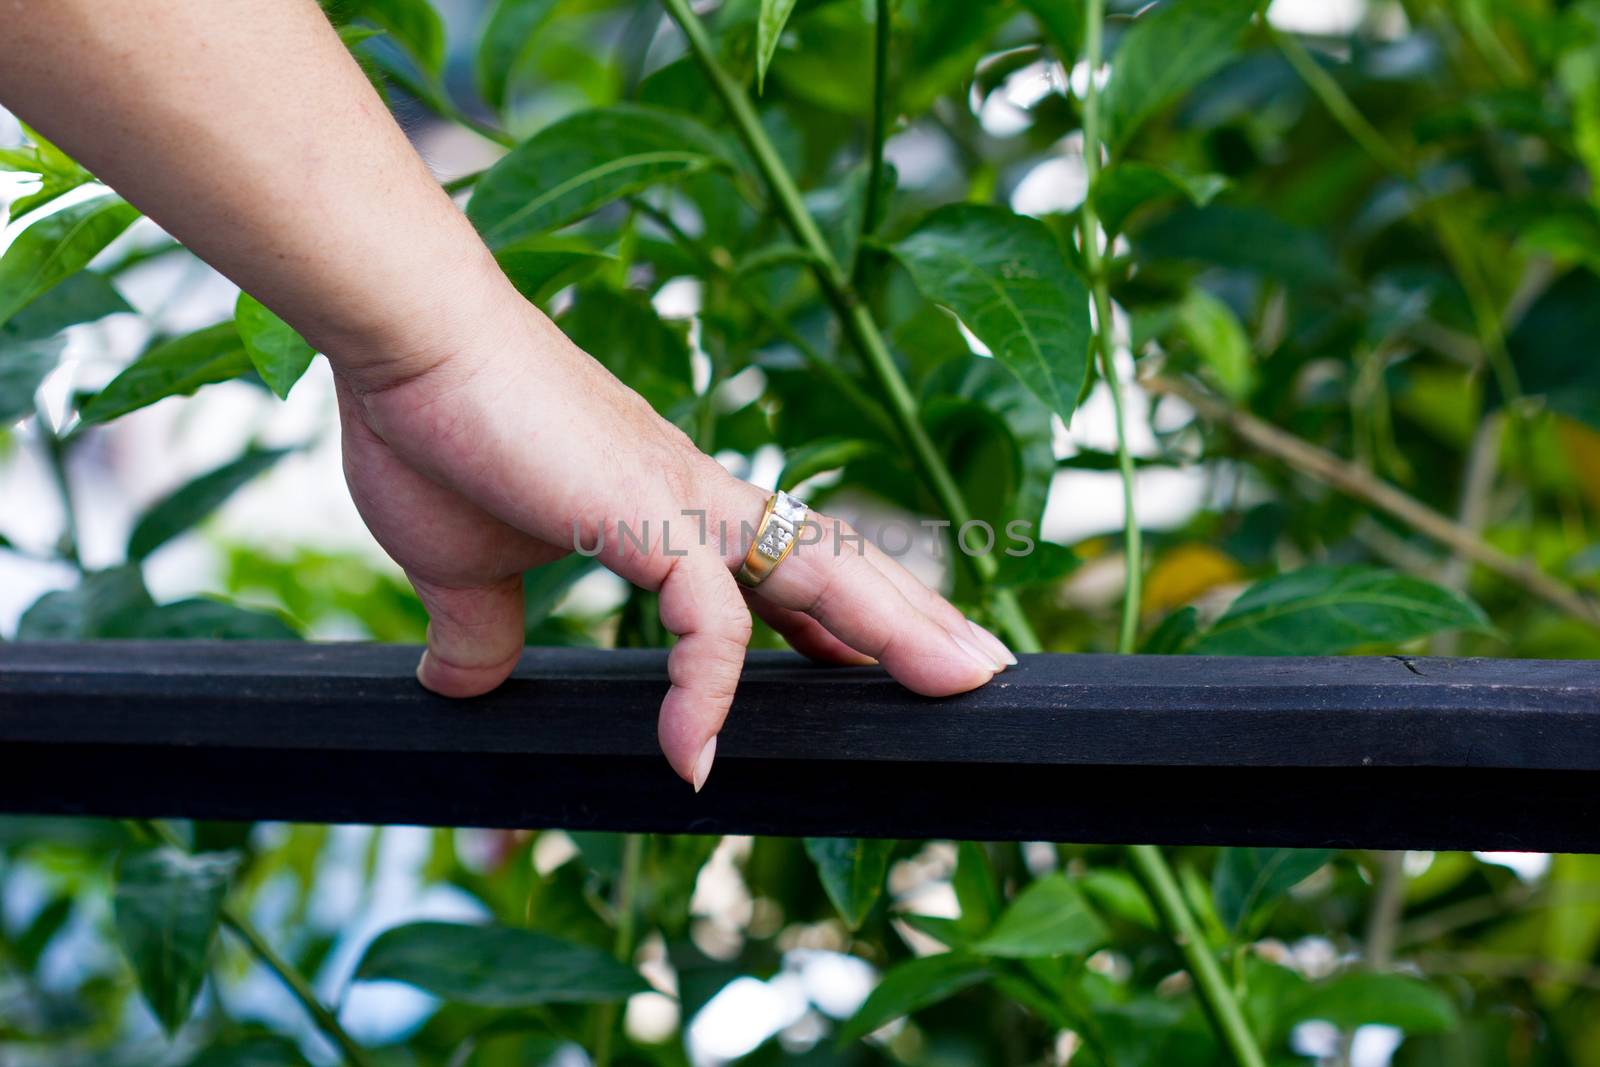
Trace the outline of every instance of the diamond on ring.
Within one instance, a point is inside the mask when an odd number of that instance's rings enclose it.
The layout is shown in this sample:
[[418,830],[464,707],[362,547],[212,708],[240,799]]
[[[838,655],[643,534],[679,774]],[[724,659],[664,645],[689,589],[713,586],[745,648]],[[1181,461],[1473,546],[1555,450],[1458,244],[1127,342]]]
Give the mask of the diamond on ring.
[[779,490],[769,500],[756,533],[756,539],[735,576],[741,583],[752,588],[763,582],[787,556],[795,544],[799,526],[804,523],[808,509],[803,502]]

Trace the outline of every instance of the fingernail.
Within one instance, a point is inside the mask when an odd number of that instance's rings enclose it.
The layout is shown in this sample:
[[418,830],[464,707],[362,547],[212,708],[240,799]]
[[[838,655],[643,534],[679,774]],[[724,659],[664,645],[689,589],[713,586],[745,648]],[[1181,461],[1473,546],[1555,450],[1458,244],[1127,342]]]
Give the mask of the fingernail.
[[428,652],[424,650],[418,662],[416,670],[416,676],[420,684],[426,686],[426,682],[424,678],[425,671],[428,661]]
[[717,745],[717,738],[715,734],[703,747],[696,761],[693,778],[693,787],[696,793],[701,790],[710,773],[714,759]]
[[1001,669],[1001,664],[990,655],[982,651],[975,645],[960,637],[952,635],[953,639],[972,660],[981,666],[987,671],[992,673]]
[[1006,645],[995,635],[984,627],[968,618],[969,625],[980,643],[1007,665],[1015,665],[1019,662],[1016,657]]

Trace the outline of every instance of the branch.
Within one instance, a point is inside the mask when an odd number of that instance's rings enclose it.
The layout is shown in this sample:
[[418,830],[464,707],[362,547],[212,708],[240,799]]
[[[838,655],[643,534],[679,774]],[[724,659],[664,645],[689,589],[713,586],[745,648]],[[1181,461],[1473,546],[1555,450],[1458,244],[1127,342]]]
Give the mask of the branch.
[[1104,0],[1089,0],[1086,11],[1086,59],[1089,70],[1083,108],[1084,157],[1087,191],[1080,214],[1082,246],[1092,295],[1095,318],[1094,343],[1098,353],[1102,375],[1112,398],[1123,506],[1125,573],[1118,651],[1125,654],[1135,652],[1141,601],[1143,559],[1141,532],[1134,507],[1135,467],[1127,440],[1123,393],[1115,366],[1112,342],[1113,314],[1100,246],[1101,236],[1094,200],[1094,188],[1099,174],[1102,145],[1097,80],[1101,59]]
[[1139,845],[1126,848],[1137,877],[1145,889],[1164,928],[1181,953],[1214,1029],[1240,1067],[1266,1067],[1266,1063],[1245,1017],[1185,900],[1171,869],[1156,846]]
[[[881,190],[887,122],[887,99],[888,57],[891,23],[890,0],[876,0],[875,50],[874,65],[874,102],[869,151],[869,169],[860,235],[861,239],[859,247],[864,247],[867,239],[877,228],[882,211]],[[858,251],[857,264],[858,279],[861,259]]]
[[[1095,340],[1103,377],[1113,400],[1118,460],[1124,507],[1125,574],[1118,651],[1124,654],[1135,652],[1140,611],[1143,561],[1141,533],[1135,510],[1135,465],[1127,440],[1123,395],[1114,362],[1112,339],[1113,319],[1108,285],[1101,252],[1101,229],[1093,200],[1102,147],[1097,77],[1101,63],[1105,0],[1089,0],[1086,9],[1085,38],[1088,75],[1083,112],[1084,154],[1087,190],[1080,215],[1082,243],[1095,312]],[[1178,885],[1174,872],[1159,847],[1133,844],[1125,849],[1128,859],[1195,983],[1196,993],[1216,1035],[1240,1067],[1265,1067],[1265,1059],[1239,1004]]]
[[1148,391],[1178,396],[1209,421],[1225,425],[1253,447],[1304,473],[1401,521],[1423,535],[1524,588],[1557,609],[1591,625],[1600,626],[1600,606],[1576,590],[1541,571],[1529,561],[1515,559],[1440,512],[1419,501],[1365,469],[1176,379],[1154,377],[1143,382]]

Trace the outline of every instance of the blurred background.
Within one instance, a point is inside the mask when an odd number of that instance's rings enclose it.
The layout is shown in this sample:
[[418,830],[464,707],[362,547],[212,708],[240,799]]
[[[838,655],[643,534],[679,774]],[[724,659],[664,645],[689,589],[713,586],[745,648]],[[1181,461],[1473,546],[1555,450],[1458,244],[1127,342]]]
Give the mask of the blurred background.
[[[1590,171],[1600,163],[1600,5],[1549,0],[1274,0],[1259,23],[1122,148],[1187,190],[1136,200],[1108,248],[1113,363],[1120,371],[1136,515],[1148,541],[1138,627],[1148,651],[1392,651],[1593,658],[1600,640],[1582,605],[1600,578],[1600,377],[1600,223]],[[880,842],[842,862],[816,842],[433,829],[199,824],[176,827],[183,853],[232,855],[230,904],[280,950],[377,1064],[623,1063],[1204,1064],[1227,1063],[1184,970],[1118,850],[1047,843]],[[254,613],[170,636],[294,636],[322,640],[421,641],[426,615],[361,524],[342,483],[331,375],[319,356],[283,400],[248,373],[87,426],[84,403],[159,344],[234,319],[237,288],[140,218],[89,264],[129,306],[64,328],[59,358],[0,432],[0,638],[116,636],[101,598],[130,560],[152,607],[201,599]],[[894,7],[896,94],[884,151],[894,176],[870,293],[941,447],[983,516],[1032,518],[1056,554],[1028,575],[1004,578],[1049,651],[1111,651],[1128,576],[1115,408],[1103,374],[1091,370],[1071,418],[1000,386],[990,347],[884,252],[936,205],[966,200],[1039,220],[1083,272],[1075,231],[1089,190],[1080,110],[1088,80],[1121,78],[1117,47],[1151,12],[1141,4],[1110,5],[1107,70],[1083,61],[1079,4],[904,2]],[[1600,859],[1573,856],[1190,849],[1177,856],[1183,888],[1273,1064],[1600,1064]],[[688,255],[700,242],[748,266],[771,236],[756,208],[722,221],[708,209],[728,188],[690,183],[608,208],[566,230],[622,266],[530,295],[579,336],[603,299],[638,296],[693,370],[669,408],[734,472],[766,486],[784,482],[868,531],[939,511],[801,357],[808,343],[848,379],[863,378],[798,266],[767,270],[758,289],[793,329],[758,329],[748,295]],[[346,1057],[264,962],[229,935],[200,943],[201,979],[172,1026],[121,932],[125,863],[151,845],[146,831],[114,822],[0,818],[0,1067],[75,1064],[332,1064]],[[559,0],[488,84],[482,40],[527,4],[437,0],[437,56],[416,4],[331,5],[351,44],[436,175],[461,197],[515,144],[582,110],[639,98],[726,125],[704,86],[684,83],[683,39],[651,3]],[[869,101],[873,3],[836,0],[796,5],[758,99],[829,238],[850,228]],[[531,1001],[502,1011],[410,981],[357,977],[377,933],[424,920],[501,924],[555,935],[624,958],[652,989],[593,1005]],[[1555,591],[1456,558],[1362,496],[1333,491],[1238,428],[1240,413],[1331,452],[1370,482],[1393,483],[1494,550],[1535,564]],[[1449,625],[1384,616],[1336,639],[1316,613],[1293,614],[1268,645],[1233,644],[1253,616],[1240,593],[1282,599],[1280,578],[1350,567],[1403,587]],[[530,578],[530,641],[658,645],[652,606],[604,571],[569,566]],[[977,952],[1019,899],[1039,886],[1096,932],[1035,957],[997,952],[980,975],[906,991],[883,980],[930,956]],[[729,2],[703,10],[752,92],[758,3]],[[927,535],[910,564],[965,603],[988,603]],[[8,217],[0,253],[41,218],[105,194],[91,181]],[[18,165],[0,171],[0,208],[26,202],[50,181]],[[185,521],[136,554],[139,527],[177,494]],[[1235,414],[1216,419],[1151,381],[1180,379]],[[854,896],[829,881],[840,865],[876,864],[877,880]],[[33,151],[27,130],[0,110],[0,147]],[[220,468],[234,472],[199,497],[186,489]],[[1515,369],[1520,391],[1493,373],[1497,358]]]

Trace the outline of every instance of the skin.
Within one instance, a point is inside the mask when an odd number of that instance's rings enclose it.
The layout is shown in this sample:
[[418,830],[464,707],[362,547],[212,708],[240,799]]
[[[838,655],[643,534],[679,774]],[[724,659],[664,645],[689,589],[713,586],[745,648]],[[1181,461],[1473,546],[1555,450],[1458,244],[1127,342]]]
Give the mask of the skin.
[[[768,492],[731,476],[514,291],[463,215],[439,187],[312,0],[220,4],[203,0],[53,0],[14,8],[0,36],[0,102],[64,149],[217,269],[280,315],[329,358],[337,382],[347,483],[368,528],[414,584],[432,619],[418,680],[436,693],[464,698],[492,690],[509,676],[523,647],[522,572],[570,552],[575,528],[587,547],[606,531],[600,562],[639,587],[659,591],[661,622],[676,636],[659,724],[660,745],[674,770],[697,789],[704,783],[741,670],[755,612],[802,653],[829,664],[878,662],[903,684],[924,696],[948,696],[980,686],[1015,659],[1005,647],[895,562],[823,515],[818,543],[800,545],[754,594],[733,580],[745,549],[736,532],[760,517]],[[637,528],[673,522],[673,556],[654,538],[644,551],[615,536],[618,521]],[[684,511],[704,512],[712,537],[696,545],[699,522]],[[732,533],[726,546],[714,535],[724,521]]]

